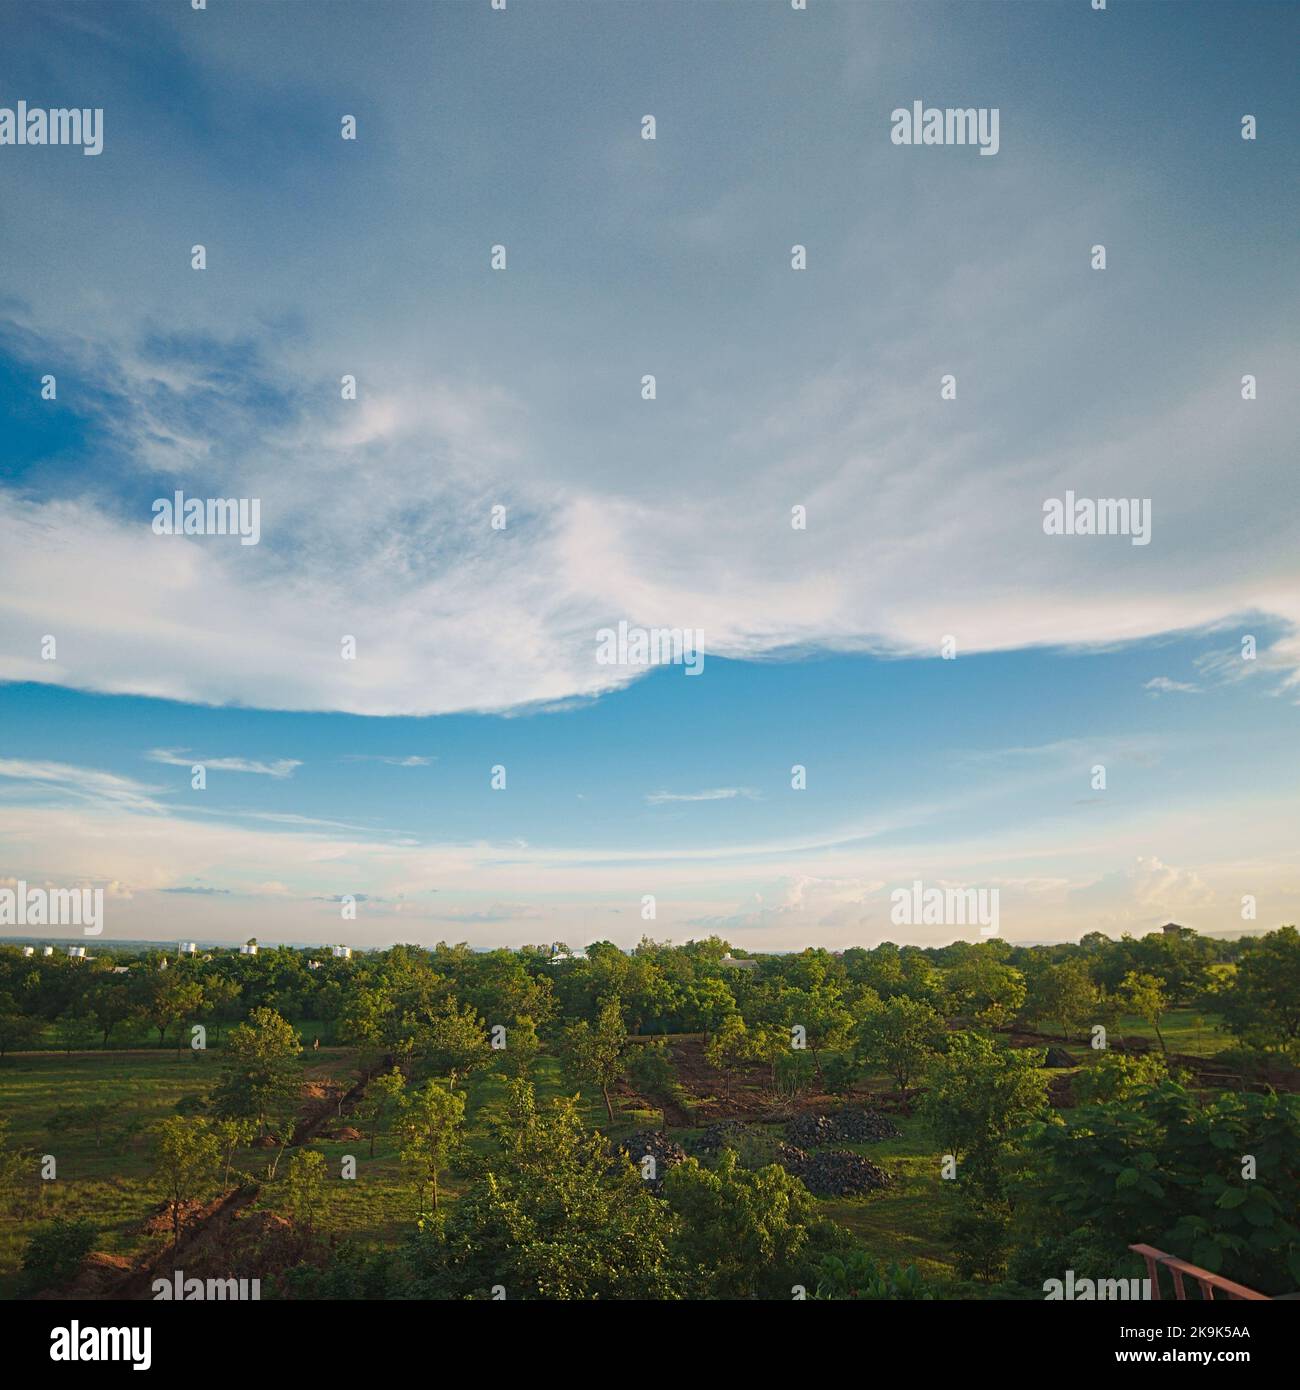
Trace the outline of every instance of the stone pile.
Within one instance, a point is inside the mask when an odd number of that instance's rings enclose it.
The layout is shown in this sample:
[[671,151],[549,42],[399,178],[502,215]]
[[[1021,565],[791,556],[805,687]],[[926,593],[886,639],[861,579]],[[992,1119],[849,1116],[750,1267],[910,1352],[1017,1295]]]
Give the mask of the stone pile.
[[802,1169],[797,1174],[813,1194],[824,1197],[859,1195],[887,1187],[893,1182],[892,1176],[864,1157],[849,1151],[823,1149],[808,1157]]
[[792,1144],[808,1147],[817,1147],[830,1143],[872,1142],[900,1137],[900,1131],[890,1118],[873,1110],[856,1109],[839,1112],[833,1115],[803,1115],[792,1120],[785,1126],[785,1137]]
[[645,1179],[649,1188],[656,1193],[661,1189],[664,1172],[687,1158],[686,1150],[662,1131],[645,1130],[636,1132],[621,1141],[619,1145],[638,1172],[642,1171],[643,1160],[649,1155],[655,1159],[654,1179]]

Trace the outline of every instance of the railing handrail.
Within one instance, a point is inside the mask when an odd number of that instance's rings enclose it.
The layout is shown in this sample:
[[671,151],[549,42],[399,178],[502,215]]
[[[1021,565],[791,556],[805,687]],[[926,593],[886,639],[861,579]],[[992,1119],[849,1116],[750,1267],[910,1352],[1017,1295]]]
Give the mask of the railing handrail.
[[1177,1300],[1186,1301],[1186,1294],[1183,1279],[1184,1274],[1194,1278],[1200,1286],[1203,1300],[1214,1301],[1214,1290],[1219,1289],[1226,1293],[1229,1299],[1269,1301],[1269,1296],[1253,1290],[1145,1244],[1133,1244],[1128,1248],[1145,1260],[1151,1287],[1152,1301],[1161,1301],[1161,1294],[1157,1266],[1162,1265],[1169,1269],[1172,1276]]

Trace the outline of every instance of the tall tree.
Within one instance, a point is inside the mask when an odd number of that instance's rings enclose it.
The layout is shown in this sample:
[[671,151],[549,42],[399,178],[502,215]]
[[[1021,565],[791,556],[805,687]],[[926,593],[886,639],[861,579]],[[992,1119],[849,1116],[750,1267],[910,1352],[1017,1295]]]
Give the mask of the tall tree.
[[574,1084],[593,1086],[599,1090],[605,1103],[610,1125],[615,1122],[609,1088],[624,1074],[627,1033],[618,998],[609,998],[602,1003],[594,1026],[583,1019],[569,1026],[563,1034],[562,1061],[567,1075]]

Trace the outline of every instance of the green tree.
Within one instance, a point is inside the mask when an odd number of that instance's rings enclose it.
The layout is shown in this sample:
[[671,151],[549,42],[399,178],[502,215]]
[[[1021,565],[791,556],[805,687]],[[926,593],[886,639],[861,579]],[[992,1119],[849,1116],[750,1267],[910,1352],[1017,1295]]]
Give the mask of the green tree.
[[162,1194],[171,1214],[174,1250],[178,1247],[181,1212],[184,1203],[201,1200],[211,1191],[221,1156],[220,1144],[205,1118],[173,1116],[160,1122],[155,1133],[153,1181]]
[[946,1032],[943,1019],[933,1007],[904,995],[896,995],[865,1015],[858,1025],[855,1042],[856,1057],[864,1068],[884,1070],[894,1081],[899,1091],[908,1088],[933,1057]]
[[198,1016],[203,1010],[203,990],[198,983],[185,977],[178,967],[165,970],[155,970],[140,974],[140,996],[136,1010],[139,1016],[158,1031],[160,1048],[164,1045],[168,1030],[187,1019]]
[[402,1253],[409,1268],[404,1284],[405,1297],[487,1299],[493,1286],[503,1285],[512,1300],[674,1299],[681,1296],[681,1277],[669,1248],[676,1222],[664,1203],[652,1195],[627,1159],[612,1155],[603,1136],[582,1126],[573,1098],[562,1098],[539,1110],[531,1085],[511,1081],[506,1114],[493,1128],[492,1147],[467,1192],[457,1200],[443,1227],[428,1223]]
[[40,1022],[38,1018],[28,1015],[19,1005],[10,993],[0,992],[0,1059],[12,1051],[21,1050],[36,1039],[40,1031]]
[[217,1113],[225,1117],[247,1116],[256,1120],[259,1135],[266,1134],[268,1118],[287,1119],[286,1111],[298,1098],[300,1073],[297,1060],[301,1051],[300,1037],[288,1022],[270,1008],[256,1008],[251,1011],[248,1021],[231,1029],[226,1042],[223,1076],[214,1096]]
[[439,1208],[438,1174],[447,1165],[459,1142],[465,1109],[464,1097],[432,1080],[407,1096],[398,1121],[401,1159],[414,1180],[420,1205],[427,1185],[431,1187],[434,1212]]
[[57,1218],[49,1224],[39,1227],[28,1240],[22,1256],[23,1288],[26,1293],[33,1294],[49,1289],[58,1289],[69,1283],[79,1271],[85,1258],[94,1247],[99,1232],[89,1220]]
[[959,1160],[961,1180],[989,1193],[1001,1192],[1002,1161],[1015,1135],[1042,1111],[1046,1103],[1044,1083],[1038,1069],[1044,1060],[1041,1052],[1001,1047],[986,1035],[972,1032],[950,1033],[946,1052],[932,1059],[927,1074],[927,1088],[918,1113],[940,1146]]
[[1286,926],[1248,942],[1227,984],[1216,993],[1215,1002],[1229,1030],[1246,1043],[1264,1048],[1294,1048],[1300,1037],[1300,935],[1294,926]]
[[986,1027],[995,1028],[1010,1022],[1025,1002],[1026,988],[1023,973],[998,959],[988,946],[973,947],[968,956],[947,972],[945,982],[951,998],[953,1011]]
[[505,1047],[501,1050],[498,1065],[502,1073],[509,1078],[526,1080],[530,1077],[533,1064],[540,1051],[541,1046],[534,1020],[527,1014],[516,1018],[513,1024],[506,1029]]
[[1068,1036],[1082,1029],[1098,1015],[1099,992],[1091,977],[1086,961],[1079,957],[1056,964],[1049,964],[1035,972],[1029,979],[1024,1013],[1027,1019],[1038,1024],[1055,1023]]
[[309,1150],[300,1150],[291,1157],[286,1175],[286,1204],[296,1230],[307,1244],[317,1235],[330,1229],[332,1204],[325,1158],[320,1152]]
[[800,1181],[775,1164],[751,1171],[741,1167],[736,1152],[725,1148],[712,1170],[691,1158],[664,1173],[663,1194],[669,1210],[678,1218],[673,1248],[685,1267],[686,1297],[717,1299],[754,1299],[788,1296],[792,1281],[809,1249],[810,1238],[817,1219],[817,1203]]
[[681,1106],[684,1098],[684,1091],[677,1078],[676,1070],[666,1042],[660,1039],[629,1047],[627,1075],[638,1092],[654,1101],[662,1108],[664,1129],[669,1128],[669,1106]]
[[1121,997],[1128,1010],[1150,1024],[1154,1029],[1162,1050],[1167,1055],[1167,1049],[1160,1027],[1160,1020],[1169,1009],[1169,1001],[1159,980],[1154,975],[1130,971],[1124,978],[1121,985]]
[[739,1013],[731,1013],[724,1016],[704,1048],[705,1059],[722,1074],[723,1091],[731,1091],[731,1073],[736,1064],[748,1055],[749,1041],[745,1021]]
[[1074,1077],[1073,1090],[1076,1100],[1082,1104],[1104,1103],[1126,1099],[1165,1079],[1169,1075],[1165,1062],[1156,1054],[1136,1055],[1107,1051],[1100,1054],[1092,1064],[1081,1069]]
[[369,1142],[369,1156],[374,1158],[376,1135],[383,1131],[386,1124],[399,1115],[405,1094],[405,1079],[399,1069],[394,1068],[387,1072],[375,1075],[370,1078],[360,1104],[354,1112],[368,1130]]
[[229,1185],[231,1168],[236,1149],[251,1142],[255,1132],[255,1126],[251,1119],[244,1117],[216,1118],[211,1124],[212,1132],[216,1138],[220,1147],[223,1167],[223,1188]]
[[462,1079],[491,1062],[492,1054],[485,1025],[471,1006],[458,1007],[451,999],[417,1032],[416,1051],[425,1057],[436,1074],[447,1078],[453,1091]]
[[592,1086],[599,1090],[605,1103],[610,1125],[615,1122],[609,1088],[624,1074],[627,1033],[618,999],[611,998],[602,1003],[594,1026],[584,1019],[570,1025],[564,1032],[561,1053],[562,1064],[571,1083],[581,1086]]
[[129,984],[123,977],[107,972],[101,972],[94,977],[86,998],[86,1008],[101,1033],[102,1046],[107,1049],[112,1031],[135,1013],[135,1004]]

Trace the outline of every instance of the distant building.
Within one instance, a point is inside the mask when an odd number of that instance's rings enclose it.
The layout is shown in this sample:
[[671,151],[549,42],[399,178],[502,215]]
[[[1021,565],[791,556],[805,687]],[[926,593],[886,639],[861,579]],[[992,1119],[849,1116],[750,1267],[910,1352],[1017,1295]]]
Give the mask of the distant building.
[[1165,935],[1176,935],[1188,929],[1172,922],[1164,924],[1160,929]]
[[74,959],[82,959],[86,957],[86,948],[83,946],[68,946],[67,951],[68,957]]
[[30,957],[34,956],[35,948],[31,946],[24,946],[22,949],[22,955],[25,957]]
[[54,952],[54,948],[51,946],[45,946],[41,948],[41,955],[45,957],[53,956]]
[[197,943],[193,942],[185,942],[183,941],[178,943],[178,954],[192,955],[197,954]]
[[758,961],[753,959],[738,959],[729,954],[720,959],[719,964],[722,967],[752,971],[758,969]]
[[258,946],[254,943],[246,943],[239,946],[239,951],[241,955],[253,956],[258,954]]
[[345,945],[336,945],[331,948],[331,955],[337,959],[350,959],[352,956],[352,949]]

